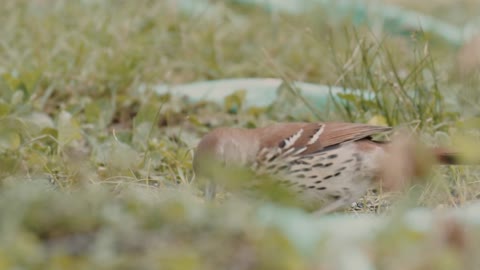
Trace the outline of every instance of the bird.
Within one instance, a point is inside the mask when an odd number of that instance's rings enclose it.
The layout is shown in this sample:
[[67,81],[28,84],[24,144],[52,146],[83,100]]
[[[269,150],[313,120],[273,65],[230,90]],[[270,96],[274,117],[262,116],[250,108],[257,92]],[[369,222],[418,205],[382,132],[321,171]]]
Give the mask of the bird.
[[[239,167],[245,168],[257,175],[273,176],[274,184],[284,187],[306,204],[318,206],[314,213],[325,214],[346,208],[366,194],[371,189],[379,186],[389,190],[394,190],[406,184],[409,178],[421,176],[426,170],[424,165],[435,162],[425,162],[432,160],[441,164],[457,164],[458,154],[442,148],[423,148],[408,137],[400,137],[389,140],[377,140],[374,136],[392,133],[392,127],[358,123],[338,122],[286,122],[255,128],[220,127],[213,130],[202,137],[194,152],[193,167],[196,176],[204,179],[214,178],[214,172],[220,168]],[[209,179],[205,191],[205,196],[210,199],[215,198],[216,180]],[[208,167],[214,163],[217,168]]]

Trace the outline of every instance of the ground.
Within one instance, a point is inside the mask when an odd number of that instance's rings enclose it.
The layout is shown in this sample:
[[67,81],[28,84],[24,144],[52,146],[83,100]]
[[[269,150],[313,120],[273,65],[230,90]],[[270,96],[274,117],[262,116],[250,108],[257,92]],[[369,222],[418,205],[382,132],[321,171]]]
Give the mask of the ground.
[[[213,203],[204,202],[198,183],[193,180],[192,162],[193,148],[203,134],[218,126],[255,127],[278,121],[311,121],[338,120],[406,127],[417,134],[426,145],[447,145],[459,150],[469,161],[477,159],[479,102],[480,98],[476,47],[450,43],[430,32],[418,31],[399,33],[377,26],[353,25],[349,18],[339,18],[319,8],[300,15],[272,12],[227,1],[211,1],[217,10],[186,14],[171,1],[123,1],[11,0],[0,7],[0,194],[0,269],[61,269],[106,268],[222,269],[335,269],[320,262],[329,256],[326,247],[319,245],[319,256],[305,257],[281,230],[263,225],[255,215],[267,202],[232,199],[225,192]],[[206,102],[194,103],[174,95],[157,96],[150,87],[160,83],[176,84],[215,79],[244,77],[271,77],[357,89],[339,94],[340,101],[328,111],[314,107],[288,114],[283,108],[305,108],[305,100],[297,95],[279,97],[272,106],[261,108],[248,107],[240,90],[220,104]],[[403,209],[426,207],[430,211],[460,207],[473,203],[480,195],[479,174],[475,166],[438,166],[421,183],[402,193],[386,194],[380,191],[369,195],[346,213],[354,216],[360,213],[390,214],[395,204]],[[432,239],[395,227],[376,240],[365,243],[375,267],[398,270],[403,258],[414,257],[411,269],[449,269],[462,264],[458,250],[476,251],[472,246],[431,251]],[[479,8],[477,1],[423,1],[393,0],[389,2],[423,12],[459,27],[475,21],[473,11]],[[365,93],[375,93],[375,99],[367,99]],[[458,243],[453,225],[452,242]],[[415,243],[417,253],[406,249]],[[433,251],[435,256],[420,256]]]

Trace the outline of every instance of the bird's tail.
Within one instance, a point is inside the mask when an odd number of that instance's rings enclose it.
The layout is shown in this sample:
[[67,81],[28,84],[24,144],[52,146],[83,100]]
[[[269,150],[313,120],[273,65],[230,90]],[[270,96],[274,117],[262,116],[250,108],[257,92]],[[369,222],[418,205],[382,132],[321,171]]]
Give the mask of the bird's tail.
[[432,151],[436,159],[440,164],[451,165],[468,165],[472,162],[468,162],[461,158],[461,157],[460,153],[447,148],[441,147],[436,147],[432,149]]
[[427,179],[426,177],[431,170],[432,166],[436,164],[451,165],[480,165],[480,162],[474,162],[466,158],[459,151],[455,151],[445,147],[437,147],[429,148],[422,144],[418,141],[407,136],[397,136],[391,143],[383,145],[388,155],[381,161],[380,172],[380,179],[382,179],[382,187],[386,190],[397,190],[407,186],[412,181]]
[[448,165],[480,165],[480,156],[476,152],[472,153],[467,151],[456,151],[449,148],[441,147],[434,147],[432,151],[438,163]]

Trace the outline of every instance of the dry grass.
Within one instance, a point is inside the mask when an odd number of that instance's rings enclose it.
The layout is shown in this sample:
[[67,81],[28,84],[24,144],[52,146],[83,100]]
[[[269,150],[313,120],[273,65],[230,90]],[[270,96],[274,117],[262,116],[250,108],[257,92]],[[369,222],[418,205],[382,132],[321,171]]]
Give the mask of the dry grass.
[[[225,198],[223,193],[214,205],[205,204],[196,182],[192,182],[192,149],[202,134],[217,126],[259,126],[271,121],[314,121],[320,118],[362,122],[377,121],[406,126],[417,132],[426,144],[452,144],[472,158],[476,158],[479,105],[478,72],[460,76],[456,49],[426,33],[398,36],[351,25],[349,21],[334,22],[325,20],[321,10],[313,10],[303,17],[271,13],[227,3],[217,3],[219,16],[214,16],[207,12],[190,16],[164,1],[121,1],[11,0],[0,7],[0,185],[0,269],[114,268],[171,269],[336,269],[336,264],[328,265],[328,247],[320,243],[317,252],[320,256],[305,256],[285,232],[273,226],[265,226],[258,218],[258,210],[268,206],[258,202]],[[178,83],[232,77],[276,77],[365,90],[347,91],[339,97],[350,106],[338,103],[334,113],[327,115],[294,115],[287,113],[279,106],[231,111],[227,104],[191,103],[174,96],[157,96],[149,90],[140,91],[143,84]],[[477,199],[480,193],[478,171],[472,167],[442,167],[434,170],[426,185],[413,187],[407,194],[370,194],[351,211],[390,213],[387,206],[393,202],[404,207],[425,206],[431,208],[463,206]],[[449,241],[436,246],[435,239],[427,239],[419,244],[418,235],[400,225],[383,232],[392,238],[380,236],[367,244],[371,257],[366,258],[382,269],[398,269],[395,248],[403,248],[403,256],[419,256],[409,269],[435,269],[437,265],[462,266],[461,252],[451,248]],[[431,257],[421,257],[432,245],[437,247]],[[457,143],[459,136],[469,136],[473,141]],[[420,246],[418,254],[405,251],[411,246]],[[375,93],[375,100],[363,98],[366,91]],[[466,15],[450,20],[455,23],[465,21]],[[478,251],[474,244],[461,249]]]

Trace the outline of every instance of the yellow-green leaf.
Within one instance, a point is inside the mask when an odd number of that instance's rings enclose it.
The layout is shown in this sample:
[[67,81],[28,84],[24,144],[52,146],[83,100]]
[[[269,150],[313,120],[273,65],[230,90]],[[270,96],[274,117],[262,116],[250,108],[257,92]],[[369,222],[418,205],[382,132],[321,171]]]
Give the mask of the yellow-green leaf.
[[65,145],[75,140],[78,140],[82,138],[81,129],[79,123],[73,118],[71,114],[63,110],[59,115],[57,120],[58,140],[61,145]]
[[1,130],[0,133],[0,150],[15,150],[19,148],[21,144],[21,138],[19,134],[13,131],[9,130]]

